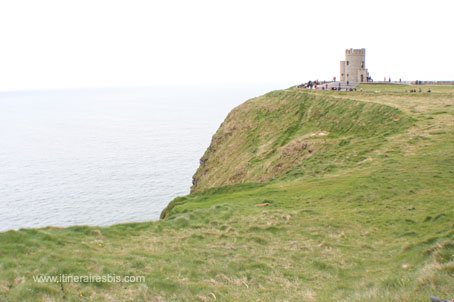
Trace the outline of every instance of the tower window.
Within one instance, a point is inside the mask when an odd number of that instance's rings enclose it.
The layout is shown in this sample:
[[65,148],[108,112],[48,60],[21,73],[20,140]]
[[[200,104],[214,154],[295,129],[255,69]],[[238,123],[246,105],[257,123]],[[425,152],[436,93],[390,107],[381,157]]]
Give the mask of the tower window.
[[349,65],[349,61],[346,61],[347,67]]

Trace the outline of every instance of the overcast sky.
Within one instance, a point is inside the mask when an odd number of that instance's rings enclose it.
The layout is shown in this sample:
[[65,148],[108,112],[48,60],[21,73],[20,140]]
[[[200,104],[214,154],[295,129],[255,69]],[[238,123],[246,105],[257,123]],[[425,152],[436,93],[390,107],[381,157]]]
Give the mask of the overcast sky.
[[72,1],[56,0],[1,0],[0,5],[0,91],[111,86],[138,86],[200,84],[281,84],[285,87],[311,79],[330,79],[334,76],[339,77],[339,61],[343,59],[345,48],[366,48],[366,66],[374,79],[381,80],[385,77],[407,80],[454,80],[454,0],[412,1],[354,1],[230,0],[152,1],[76,0]]

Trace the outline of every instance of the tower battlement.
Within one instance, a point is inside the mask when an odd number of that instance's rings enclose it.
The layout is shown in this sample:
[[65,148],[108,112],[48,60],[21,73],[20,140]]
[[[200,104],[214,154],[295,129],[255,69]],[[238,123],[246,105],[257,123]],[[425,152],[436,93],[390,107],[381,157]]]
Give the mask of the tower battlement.
[[365,48],[357,49],[349,48],[351,49],[346,49],[345,51],[345,55],[365,55],[366,51]]

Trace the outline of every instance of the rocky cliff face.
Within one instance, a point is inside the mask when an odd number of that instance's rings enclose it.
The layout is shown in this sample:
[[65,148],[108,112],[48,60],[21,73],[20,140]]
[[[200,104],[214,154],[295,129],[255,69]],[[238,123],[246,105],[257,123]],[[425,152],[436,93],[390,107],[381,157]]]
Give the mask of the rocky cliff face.
[[[270,181],[277,178],[302,176],[308,174],[314,175],[360,162],[365,159],[372,146],[378,147],[387,135],[399,131],[410,123],[410,119],[397,109],[378,104],[335,98],[331,96],[317,95],[296,89],[276,91],[248,101],[232,110],[213,137],[211,144],[201,159],[199,168],[193,177],[192,192],[199,192],[210,188],[245,183]],[[364,141],[368,142],[367,150],[360,148]],[[354,144],[354,152],[350,152]]]

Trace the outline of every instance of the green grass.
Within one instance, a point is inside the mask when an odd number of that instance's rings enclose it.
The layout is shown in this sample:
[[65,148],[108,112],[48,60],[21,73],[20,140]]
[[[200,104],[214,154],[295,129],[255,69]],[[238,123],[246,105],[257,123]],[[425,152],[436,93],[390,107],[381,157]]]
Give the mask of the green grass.
[[195,184],[191,191],[198,192],[210,188],[249,182],[265,182],[287,175],[308,175],[312,176],[351,166],[366,159],[369,152],[386,142],[387,137],[408,128],[413,122],[412,118],[396,108],[379,104],[339,98],[323,94],[308,93],[298,89],[275,91],[247,102],[231,112],[214,136],[211,145],[202,158],[203,163],[195,174]]
[[[262,159],[272,168],[277,150],[313,131],[328,131],[328,136],[310,139],[322,141],[314,155],[292,163],[285,173],[275,174],[273,180],[237,178],[225,187],[209,186],[211,179],[201,180],[208,188],[174,200],[163,214],[164,219],[157,222],[125,224],[102,228],[81,226],[61,229],[53,228],[0,232],[0,301],[428,301],[431,294],[448,299],[454,295],[454,88],[434,87],[431,94],[409,94],[404,87],[386,86],[364,85],[360,91],[350,93],[322,92],[307,93],[295,90],[273,92],[237,108],[233,114],[242,119],[236,123],[225,122],[222,131],[233,131],[231,141],[215,137],[206,157],[222,155],[217,153],[230,143],[240,149],[233,159],[225,163],[225,173],[231,173],[227,166],[244,162],[260,171]],[[35,283],[32,276],[37,274],[118,275],[144,275],[147,281],[135,283]],[[259,136],[242,144],[234,139],[235,130],[231,127],[240,125],[247,137]],[[217,177],[222,175],[208,173],[201,177]],[[264,207],[255,206],[261,203],[270,203]]]

